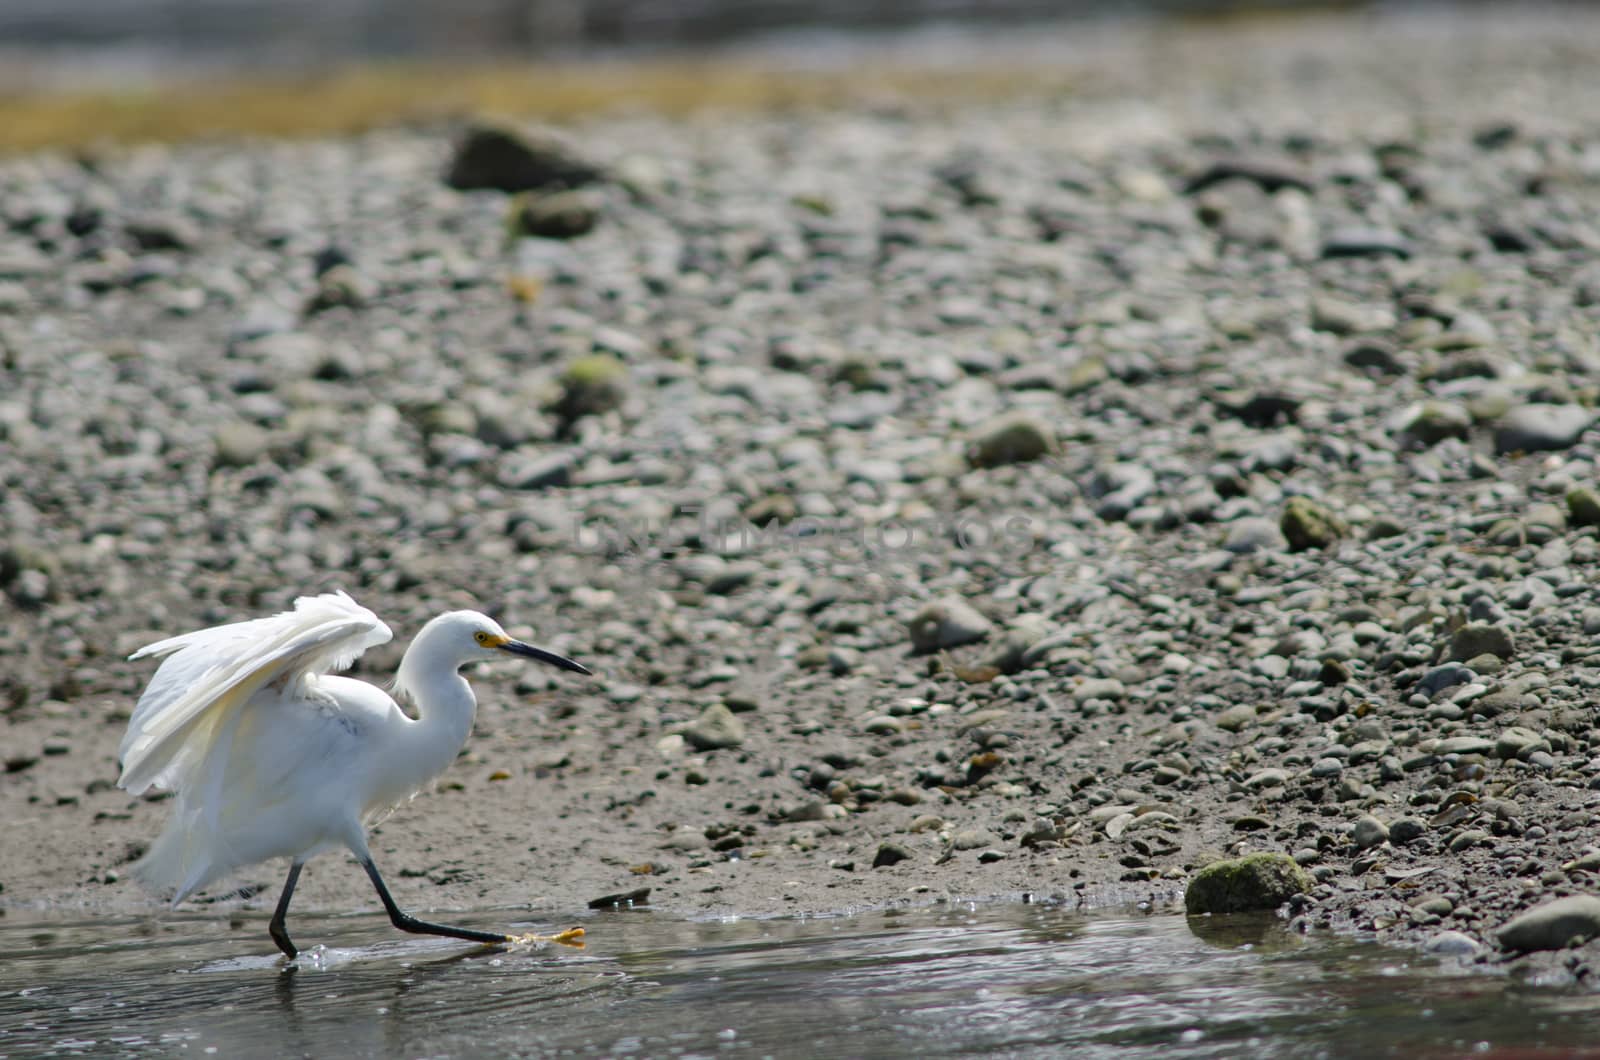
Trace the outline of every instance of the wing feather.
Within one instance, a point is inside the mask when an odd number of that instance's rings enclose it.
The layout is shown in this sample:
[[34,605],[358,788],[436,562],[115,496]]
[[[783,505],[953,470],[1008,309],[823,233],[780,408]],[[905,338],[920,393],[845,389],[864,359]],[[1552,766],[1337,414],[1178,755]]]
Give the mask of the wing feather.
[[137,795],[154,785],[179,791],[195,776],[215,735],[230,728],[227,720],[266,685],[281,681],[288,691],[302,686],[308,677],[348,667],[366,649],[391,640],[392,632],[382,621],[343,592],[296,598],[294,609],[270,617],[209,628],[165,639],[140,649],[131,658],[166,657],[133,711],[119,754],[123,765],[119,786]]

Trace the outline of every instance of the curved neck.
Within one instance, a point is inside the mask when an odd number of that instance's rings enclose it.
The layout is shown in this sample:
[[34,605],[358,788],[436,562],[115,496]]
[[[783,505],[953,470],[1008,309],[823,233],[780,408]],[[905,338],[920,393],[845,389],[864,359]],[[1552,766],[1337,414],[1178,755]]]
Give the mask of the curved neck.
[[418,713],[417,721],[405,727],[404,740],[409,765],[414,765],[419,775],[415,780],[419,786],[442,770],[452,761],[470,733],[477,703],[468,682],[457,670],[462,661],[440,641],[430,636],[431,626],[423,629],[414,640],[403,657],[397,672],[396,689],[414,705]]

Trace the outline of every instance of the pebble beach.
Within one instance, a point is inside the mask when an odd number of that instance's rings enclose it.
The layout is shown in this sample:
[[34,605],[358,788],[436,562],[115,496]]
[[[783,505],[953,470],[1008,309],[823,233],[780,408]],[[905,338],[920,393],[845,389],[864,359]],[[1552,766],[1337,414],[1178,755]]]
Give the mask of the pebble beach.
[[[117,790],[116,744],[152,666],[125,657],[160,636],[286,609],[297,595],[343,588],[396,629],[354,672],[385,683],[411,634],[438,611],[471,606],[597,672],[589,681],[496,663],[473,675],[481,707],[467,748],[440,781],[376,828],[372,848],[402,903],[419,911],[503,910],[535,922],[577,922],[619,895],[683,916],[803,914],[979,899],[1175,906],[1205,866],[1255,853],[1280,854],[1305,881],[1280,909],[1295,931],[1357,933],[1546,982],[1590,982],[1600,948],[1600,731],[1593,700],[1600,683],[1600,229],[1600,15],[1579,7],[1498,15],[1482,10],[1069,31],[1027,43],[1015,62],[1056,65],[1070,87],[982,100],[883,95],[854,106],[593,115],[552,130],[479,116],[319,141],[217,141],[0,157],[0,912],[135,916],[158,933],[164,908],[128,875],[167,807]],[[296,909],[377,909],[356,867],[329,856],[306,869]],[[271,911],[281,867],[264,865],[186,909],[233,925]]]

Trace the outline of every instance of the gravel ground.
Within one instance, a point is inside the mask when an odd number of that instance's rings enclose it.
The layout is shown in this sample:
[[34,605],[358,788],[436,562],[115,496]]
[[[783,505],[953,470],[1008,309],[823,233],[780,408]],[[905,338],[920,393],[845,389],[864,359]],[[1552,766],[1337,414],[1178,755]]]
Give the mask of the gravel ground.
[[[1029,63],[1059,52],[1082,86],[1072,96],[974,103],[883,100],[849,111],[591,119],[567,129],[566,144],[470,141],[462,127],[388,131],[342,142],[219,144],[0,160],[0,710],[0,909],[157,913],[126,872],[166,809],[115,789],[117,740],[152,665],[123,659],[155,636],[276,611],[301,593],[343,587],[392,624],[398,641],[363,657],[356,673],[386,681],[410,633],[440,609],[472,605],[597,669],[589,682],[506,665],[481,669],[475,736],[442,781],[377,828],[372,848],[403,902],[420,911],[500,908],[561,924],[601,896],[647,887],[655,907],[684,914],[823,912],[951,897],[1170,902],[1208,861],[1260,850],[1290,854],[1316,882],[1287,912],[1305,930],[1363,931],[1551,981],[1591,978],[1600,943],[1514,960],[1496,932],[1518,912],[1597,888],[1600,736],[1590,691],[1600,685],[1600,434],[1590,428],[1600,390],[1599,17],[1577,8],[1554,18],[1459,13],[1171,30],[1102,29],[1029,45]],[[377,908],[356,868],[328,857],[307,869],[297,909]],[[266,865],[214,900],[211,916],[270,907],[282,869]],[[1559,905],[1554,946],[1600,932],[1600,901]],[[455,183],[545,184],[516,198]]]

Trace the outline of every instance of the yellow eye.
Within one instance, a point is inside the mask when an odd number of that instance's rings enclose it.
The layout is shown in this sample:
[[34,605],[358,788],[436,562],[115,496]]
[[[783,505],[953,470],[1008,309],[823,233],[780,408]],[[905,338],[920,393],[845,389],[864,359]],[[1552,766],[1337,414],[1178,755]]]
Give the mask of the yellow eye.
[[485,631],[478,631],[475,635],[476,642],[485,647],[489,646],[491,642],[491,636]]

